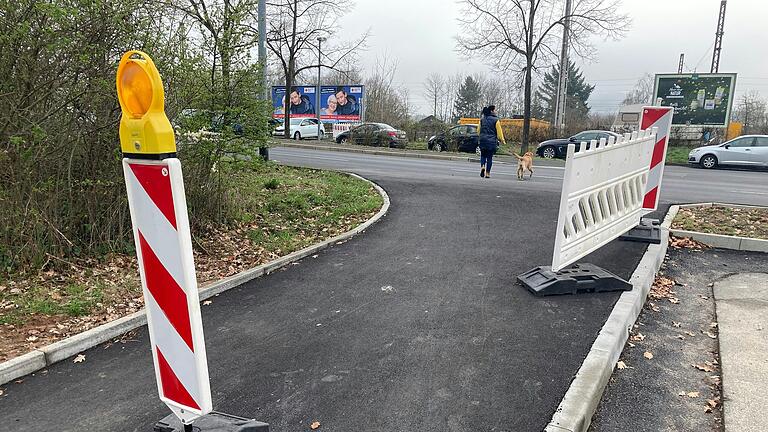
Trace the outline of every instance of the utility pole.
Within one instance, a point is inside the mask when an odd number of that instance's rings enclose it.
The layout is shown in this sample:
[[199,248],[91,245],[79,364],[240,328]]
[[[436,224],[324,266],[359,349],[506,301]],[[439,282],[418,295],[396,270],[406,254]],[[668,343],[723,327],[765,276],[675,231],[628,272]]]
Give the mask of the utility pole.
[[267,87],[267,83],[266,34],[266,0],[259,0],[257,12],[258,14],[258,54],[259,62],[261,67],[262,81],[264,87],[263,92],[264,99],[269,99],[269,90]]
[[[270,90],[267,85],[267,62],[266,39],[266,0],[259,0],[257,9],[258,19],[258,60],[260,64],[263,88],[261,94],[261,95],[265,101],[270,100]],[[259,148],[259,155],[265,160],[269,160],[269,154],[268,147],[263,146]]]
[[683,73],[684,61],[684,53],[682,53],[680,54],[678,70],[678,74],[682,74]]
[[567,99],[567,86],[568,68],[569,64],[568,59],[569,35],[570,28],[571,0],[566,0],[565,9],[562,44],[561,50],[558,89],[555,104],[554,127],[557,134],[563,135],[565,127],[565,110]]
[[720,56],[721,52],[722,43],[722,39],[724,32],[724,21],[725,17],[726,7],[727,0],[721,0],[720,10],[719,15],[714,46],[712,63],[711,68],[711,73],[717,73],[719,69]]
[[321,44],[328,39],[322,36],[317,38],[318,46],[318,70],[316,92],[316,105],[315,107],[317,115],[317,138],[319,142],[321,139],[321,112],[320,108],[321,104],[321,69],[322,65],[321,54]]

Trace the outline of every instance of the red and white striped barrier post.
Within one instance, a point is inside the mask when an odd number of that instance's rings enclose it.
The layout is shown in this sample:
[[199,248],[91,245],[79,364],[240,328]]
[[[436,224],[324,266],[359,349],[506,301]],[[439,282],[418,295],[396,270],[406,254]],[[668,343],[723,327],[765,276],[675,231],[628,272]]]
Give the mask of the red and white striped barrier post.
[[657,136],[650,164],[647,184],[643,204],[643,209],[646,214],[655,211],[658,207],[661,186],[669,138],[671,131],[672,119],[674,111],[674,107],[664,107],[655,106],[651,107],[643,107],[640,122],[640,130],[649,130],[653,128],[657,128]]
[[[658,206],[669,138],[671,131],[672,119],[674,111],[674,107],[649,106],[643,108],[640,121],[640,130],[656,130],[656,138],[648,169],[646,186],[643,198],[642,211],[643,215],[656,211]],[[635,241],[659,244],[661,240],[660,221],[641,217],[639,224],[621,237],[622,240]]]
[[185,425],[210,412],[212,405],[206,355],[181,165],[175,154],[176,150],[174,132],[164,112],[164,95],[160,75],[149,56],[139,51],[130,51],[122,57],[117,73],[117,91],[122,111],[120,134],[124,173],[145,304],[156,378],[160,398]]

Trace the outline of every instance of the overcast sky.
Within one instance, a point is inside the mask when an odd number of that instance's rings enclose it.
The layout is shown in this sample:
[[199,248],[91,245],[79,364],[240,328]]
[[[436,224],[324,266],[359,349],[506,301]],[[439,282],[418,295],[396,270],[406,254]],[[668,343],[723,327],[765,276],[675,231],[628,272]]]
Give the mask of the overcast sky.
[[[595,39],[596,60],[590,63],[576,60],[589,82],[597,86],[589,102],[595,111],[615,112],[625,94],[644,73],[676,73],[680,53],[685,52],[685,71],[709,72],[720,0],[623,0],[622,10],[632,18],[632,25],[625,38],[618,41]],[[364,69],[369,72],[377,57],[385,53],[398,62],[396,84],[408,88],[416,112],[427,113],[430,109],[423,96],[422,84],[429,73],[438,71],[446,75],[458,73],[491,72],[480,60],[464,61],[455,51],[455,37],[461,30],[456,20],[460,10],[460,3],[452,0],[357,0],[355,7],[343,20],[344,37],[351,38],[370,29],[369,49],[361,55]],[[768,0],[729,0],[727,7],[724,39],[719,71],[739,73],[737,80],[737,97],[746,90],[755,89],[768,97],[768,34],[764,31],[768,18]]]

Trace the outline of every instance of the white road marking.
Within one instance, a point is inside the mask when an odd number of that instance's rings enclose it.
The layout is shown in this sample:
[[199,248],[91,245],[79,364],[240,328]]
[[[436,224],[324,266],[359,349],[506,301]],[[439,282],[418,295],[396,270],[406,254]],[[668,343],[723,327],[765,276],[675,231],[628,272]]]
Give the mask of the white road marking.
[[764,192],[746,191],[730,191],[730,193],[742,193],[747,194],[764,195],[768,195],[768,192]]

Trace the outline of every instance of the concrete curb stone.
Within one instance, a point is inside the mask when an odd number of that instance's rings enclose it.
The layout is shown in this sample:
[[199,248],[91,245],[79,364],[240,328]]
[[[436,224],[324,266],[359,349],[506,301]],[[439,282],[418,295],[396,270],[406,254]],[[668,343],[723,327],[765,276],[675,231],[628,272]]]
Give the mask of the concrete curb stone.
[[[7,361],[0,363],[0,385],[34,372],[128,332],[146,324],[146,315],[143,309],[134,313],[68,338],[53,343]],[[373,217],[357,227],[345,233],[295,252],[273,261],[237,274],[211,284],[200,289],[199,296],[201,301],[209,298],[311,255],[334,244],[348,239],[360,233],[379,220],[387,213],[391,203],[388,194],[377,184],[356,174],[344,173],[367,182],[373,186],[383,199],[383,206]]]
[[679,206],[671,206],[661,226],[661,245],[650,244],[630,279],[634,290],[622,293],[572,382],[551,420],[545,428],[545,432],[583,432],[588,430],[592,418],[628,337],[631,329],[642,308],[653,281],[666,256],[670,228],[673,220],[679,210]]
[[45,367],[46,367],[45,355],[42,351],[34,350],[30,352],[7,361],[0,364],[0,383],[6,383],[20,377],[34,372]]

